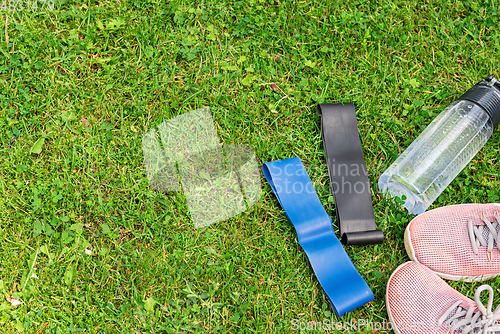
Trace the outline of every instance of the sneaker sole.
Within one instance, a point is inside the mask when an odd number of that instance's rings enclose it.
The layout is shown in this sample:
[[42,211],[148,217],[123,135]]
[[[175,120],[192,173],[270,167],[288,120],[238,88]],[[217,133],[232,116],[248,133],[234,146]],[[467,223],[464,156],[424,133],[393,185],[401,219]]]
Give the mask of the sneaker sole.
[[388,288],[391,281],[393,277],[402,267],[406,265],[411,262],[405,262],[397,267],[391,275],[388,281],[386,291],[385,297],[386,305],[387,312],[390,323],[391,321],[392,326],[392,330],[397,334],[401,334],[401,332],[400,332],[395,324],[394,320],[391,313],[388,297]]
[[[478,282],[488,280],[492,278],[496,277],[500,275],[500,273],[489,274],[480,276],[463,276],[451,275],[431,270],[439,276],[445,279],[449,280],[458,281],[462,280],[466,282]],[[412,246],[411,240],[410,229],[409,231],[411,225],[415,220],[418,216],[410,222],[405,230],[404,239],[405,248],[408,255],[411,260],[420,264],[425,265],[416,258],[414,250]],[[476,205],[474,204],[458,204],[452,206],[465,205]],[[492,203],[492,204],[500,206],[500,204]],[[438,209],[434,209],[427,212],[431,212]]]

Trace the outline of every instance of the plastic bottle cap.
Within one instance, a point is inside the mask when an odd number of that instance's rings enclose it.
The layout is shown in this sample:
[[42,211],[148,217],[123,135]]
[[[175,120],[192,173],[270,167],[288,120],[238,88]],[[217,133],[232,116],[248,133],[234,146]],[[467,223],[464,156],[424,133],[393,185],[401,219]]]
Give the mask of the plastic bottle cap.
[[477,104],[485,110],[490,117],[492,121],[495,128],[500,122],[500,83],[492,74],[478,83],[470,89],[463,94],[458,100],[467,100],[473,102]]

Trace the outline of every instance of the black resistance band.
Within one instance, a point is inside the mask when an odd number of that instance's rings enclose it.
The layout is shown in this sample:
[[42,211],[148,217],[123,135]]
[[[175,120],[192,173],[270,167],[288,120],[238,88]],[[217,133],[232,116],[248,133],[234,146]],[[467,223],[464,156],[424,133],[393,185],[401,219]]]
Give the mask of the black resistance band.
[[334,195],[336,214],[342,243],[346,245],[355,245],[378,244],[382,243],[384,238],[382,231],[376,229],[375,218],[372,203],[369,181],[360,141],[356,117],[356,112],[353,102],[344,104],[319,104],[316,111],[321,118],[321,130],[331,189]]

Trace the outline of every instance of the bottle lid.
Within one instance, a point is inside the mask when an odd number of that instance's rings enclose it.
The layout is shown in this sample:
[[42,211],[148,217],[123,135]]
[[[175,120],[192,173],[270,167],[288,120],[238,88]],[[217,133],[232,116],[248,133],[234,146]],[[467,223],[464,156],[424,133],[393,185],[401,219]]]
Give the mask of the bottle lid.
[[495,77],[491,75],[478,83],[470,89],[463,94],[458,100],[467,100],[473,102],[477,104],[481,107],[487,112],[491,119],[495,128],[500,122],[500,83]]

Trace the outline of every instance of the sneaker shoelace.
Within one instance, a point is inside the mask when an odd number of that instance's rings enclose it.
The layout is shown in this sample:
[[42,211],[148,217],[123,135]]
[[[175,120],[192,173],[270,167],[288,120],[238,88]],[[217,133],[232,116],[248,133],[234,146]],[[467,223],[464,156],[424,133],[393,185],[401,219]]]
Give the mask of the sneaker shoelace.
[[474,253],[474,254],[478,255],[478,247],[483,246],[488,246],[488,258],[490,261],[492,260],[491,255],[495,241],[498,249],[500,246],[500,233],[497,232],[500,231],[500,216],[495,215],[497,222],[491,222],[485,218],[481,218],[485,225],[473,225],[472,219],[468,221],[468,227],[469,235]]
[[[463,301],[460,300],[453,304],[439,319],[437,325],[439,327],[445,322],[452,326],[449,329],[449,333],[456,331],[463,334],[475,334],[500,333],[500,324],[498,320],[500,317],[500,306],[498,307],[492,313],[493,294],[493,290],[491,286],[487,285],[482,285],[475,291],[475,300],[476,306],[472,306],[467,310],[460,305]],[[488,306],[486,309],[480,299],[480,294],[485,290],[489,292]]]

